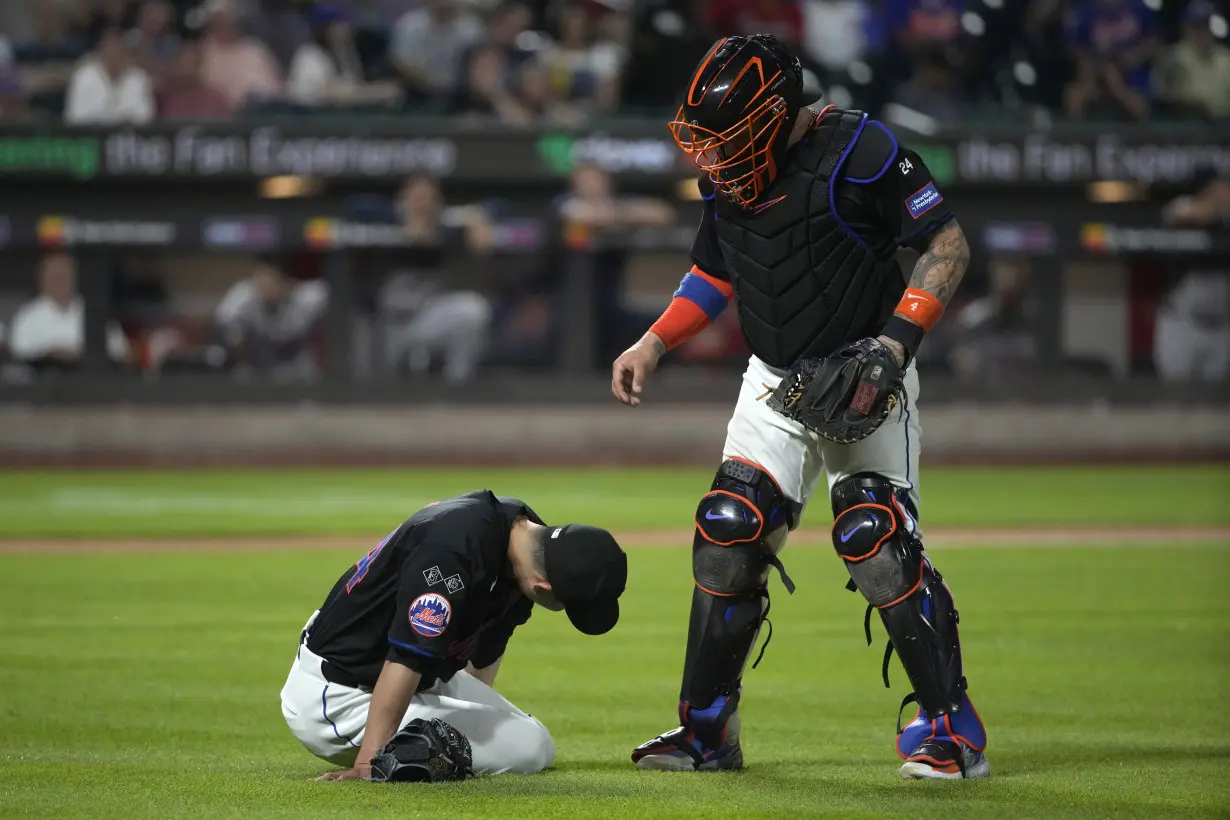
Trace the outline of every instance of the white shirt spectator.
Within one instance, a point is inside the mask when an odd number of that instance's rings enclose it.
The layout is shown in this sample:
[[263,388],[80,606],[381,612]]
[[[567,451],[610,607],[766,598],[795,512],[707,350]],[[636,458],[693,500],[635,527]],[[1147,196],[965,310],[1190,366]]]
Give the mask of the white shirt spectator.
[[344,61],[340,68],[337,62],[321,45],[311,41],[297,50],[289,68],[287,83],[287,95],[297,103],[312,106],[330,103],[340,91],[354,91],[355,102],[361,102],[359,91],[363,83],[361,65],[357,55],[347,54],[351,59]]
[[395,63],[410,66],[428,82],[428,91],[447,92],[455,90],[460,84],[463,57],[466,51],[483,36],[483,27],[479,20],[472,15],[458,9],[448,21],[440,21],[424,8],[404,14],[395,24],[390,43],[390,55]]
[[289,68],[287,82],[287,94],[295,102],[306,105],[317,105],[323,102],[327,91],[339,78],[339,73],[333,61],[321,46],[315,43],[309,43],[302,46],[296,51]]
[[866,43],[864,26],[867,10],[865,0],[810,0],[803,6],[804,20],[804,44],[810,56],[829,70],[843,70],[863,55]]
[[[66,308],[45,295],[25,304],[14,317],[9,337],[9,348],[13,358],[24,361],[35,361],[61,350],[75,352],[79,357],[84,350],[84,300],[79,296],[74,297]],[[113,321],[107,328],[107,354],[116,361],[128,357],[128,344],[123,332]]]
[[70,124],[144,124],[152,119],[155,108],[151,79],[145,71],[137,67],[129,67],[118,77],[112,77],[98,60],[92,59],[81,64],[73,74],[68,87],[65,105],[65,121]]
[[1159,70],[1158,83],[1164,96],[1172,100],[1205,108],[1214,117],[1230,117],[1230,48],[1216,42],[1205,49],[1190,41],[1182,41],[1172,47]]
[[216,311],[215,319],[222,328],[241,327],[278,345],[307,340],[309,333],[324,314],[328,304],[328,285],[320,280],[294,283],[284,299],[273,311],[268,310],[255,283],[249,279],[238,281],[226,292]]
[[1154,358],[1158,373],[1165,381],[1224,381],[1230,378],[1230,271],[1221,270],[1189,271],[1159,308],[1155,325]]

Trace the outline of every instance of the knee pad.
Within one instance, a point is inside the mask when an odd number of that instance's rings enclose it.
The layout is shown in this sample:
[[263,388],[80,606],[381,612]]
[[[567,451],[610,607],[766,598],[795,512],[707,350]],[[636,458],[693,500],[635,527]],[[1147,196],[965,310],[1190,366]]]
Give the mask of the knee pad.
[[[957,626],[959,619],[950,591],[923,553],[922,544],[913,533],[913,516],[902,499],[903,491],[878,475],[860,473],[834,486],[833,498],[836,517],[832,535],[835,548],[847,567],[853,585],[868,601],[868,619],[872,609],[878,610],[891,640],[885,656],[884,677],[888,686],[887,668],[891,653],[895,648],[923,710],[934,719],[959,710],[965,685]],[[869,619],[866,633],[871,641]]]
[[832,534],[833,545],[844,562],[854,584],[872,607],[881,608],[905,599],[920,583],[923,561],[921,545],[912,534],[912,521],[898,497],[899,489],[878,475],[860,474],[837,484],[832,492],[835,518]]
[[[782,569],[774,556],[782,542],[781,534],[797,526],[800,505],[785,497],[772,477],[758,465],[730,458],[721,465],[709,492],[701,498],[695,517],[696,532],[693,551],[693,571],[697,585],[703,590],[717,596],[748,594],[764,586],[770,565]],[[783,581],[792,592],[793,586],[783,572]]]

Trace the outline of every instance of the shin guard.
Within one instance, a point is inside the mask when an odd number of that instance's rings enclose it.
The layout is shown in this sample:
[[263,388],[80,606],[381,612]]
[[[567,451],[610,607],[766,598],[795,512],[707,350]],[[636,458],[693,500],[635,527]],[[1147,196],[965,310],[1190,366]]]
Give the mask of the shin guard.
[[789,591],[794,589],[774,555],[785,534],[796,523],[798,507],[784,497],[771,477],[757,466],[730,459],[722,465],[709,493],[702,498],[697,511],[693,551],[694,590],[679,707],[681,724],[691,727],[706,742],[716,746],[724,738],[725,725],[738,706],[740,680],[768,610],[767,580],[770,568],[778,568]]
[[[960,711],[966,700],[958,626],[958,614],[948,587],[923,554],[922,546],[913,533],[912,522],[895,487],[885,479],[875,474],[859,474],[839,483],[833,490],[834,512],[833,544],[845,563],[853,583],[871,607],[878,611],[891,640],[891,649],[896,651],[913,687],[916,700],[931,720]],[[885,671],[886,683],[888,656],[886,652]]]

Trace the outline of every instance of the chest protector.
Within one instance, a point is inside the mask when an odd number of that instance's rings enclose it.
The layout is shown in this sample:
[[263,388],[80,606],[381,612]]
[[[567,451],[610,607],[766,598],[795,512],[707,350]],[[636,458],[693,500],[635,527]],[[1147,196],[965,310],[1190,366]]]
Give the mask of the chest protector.
[[743,336],[753,354],[772,367],[787,369],[796,359],[826,356],[845,343],[877,334],[904,292],[905,283],[891,243],[880,242],[875,249],[844,222],[836,211],[839,184],[843,199],[863,197],[869,205],[870,192],[852,183],[841,182],[842,168],[866,122],[865,114],[855,111],[835,111],[825,115],[804,143],[797,145],[771,188],[762,195],[761,202],[777,201],[759,212],[716,198],[716,230],[719,246],[730,275]]

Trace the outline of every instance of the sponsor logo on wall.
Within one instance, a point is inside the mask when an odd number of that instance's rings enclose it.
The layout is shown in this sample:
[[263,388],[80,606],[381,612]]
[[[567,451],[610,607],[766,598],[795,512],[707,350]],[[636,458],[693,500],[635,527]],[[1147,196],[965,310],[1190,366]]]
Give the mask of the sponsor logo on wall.
[[1085,223],[1080,230],[1080,244],[1085,251],[1096,253],[1136,252],[1204,252],[1210,250],[1214,244],[1212,235],[1207,231],[1191,229],[1147,228],[1133,228],[1101,223]]
[[538,140],[536,147],[540,159],[550,172],[561,175],[571,172],[576,165],[584,163],[592,164],[610,173],[629,173],[660,174],[673,172],[686,163],[686,158],[672,141],[655,137],[630,138],[601,135],[578,137],[569,134],[555,133],[546,135]]
[[328,218],[314,218],[305,221],[303,235],[306,246],[313,250],[325,250],[341,248],[360,248],[401,247],[407,243],[404,226],[390,224],[350,222]]
[[160,246],[170,246],[175,240],[177,234],[175,224],[168,222],[109,220],[95,220],[50,215],[39,218],[36,227],[37,240],[40,246],[50,248],[84,245]]
[[1054,253],[1057,246],[1057,237],[1054,229],[1050,224],[1033,222],[1023,223],[1009,223],[998,222],[987,224],[984,233],[984,242],[991,252],[1031,254],[1044,255]]
[[280,239],[280,227],[277,220],[264,217],[216,217],[207,219],[202,223],[202,241],[207,247],[222,248],[234,248],[248,250],[268,250],[276,247]]

